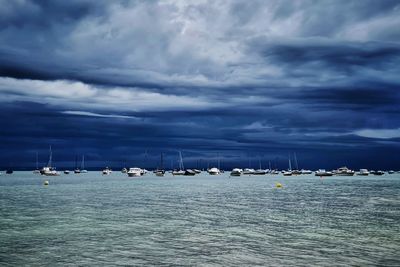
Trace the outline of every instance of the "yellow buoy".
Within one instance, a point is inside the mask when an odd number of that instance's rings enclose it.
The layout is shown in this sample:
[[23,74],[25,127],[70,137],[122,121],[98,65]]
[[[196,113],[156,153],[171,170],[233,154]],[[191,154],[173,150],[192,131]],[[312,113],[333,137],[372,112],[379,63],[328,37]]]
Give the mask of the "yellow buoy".
[[44,185],[49,185],[49,181],[45,180],[47,181],[44,181]]
[[283,187],[281,183],[276,183],[276,188],[282,188]]

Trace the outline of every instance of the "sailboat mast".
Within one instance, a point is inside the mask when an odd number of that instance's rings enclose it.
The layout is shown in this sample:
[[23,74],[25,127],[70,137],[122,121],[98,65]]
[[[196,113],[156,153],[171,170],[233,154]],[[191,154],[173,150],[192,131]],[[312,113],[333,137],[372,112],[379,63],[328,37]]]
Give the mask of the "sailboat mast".
[[180,170],[184,170],[184,167],[182,155],[181,151],[179,151],[180,159]]
[[46,167],[51,167],[52,163],[52,149],[50,144],[49,153],[49,160],[47,165],[49,165]]
[[38,152],[36,152],[36,169],[37,171],[39,167],[38,166]]
[[296,166],[296,170],[300,169],[298,168],[298,164],[297,160],[296,153],[294,153],[294,157]]
[[289,171],[293,170],[292,169],[291,165],[291,161],[290,154],[289,155]]
[[146,168],[148,164],[147,165],[148,161],[148,153],[146,148],[144,156],[145,166]]
[[84,167],[84,155],[82,155],[82,159],[81,168],[83,171]]

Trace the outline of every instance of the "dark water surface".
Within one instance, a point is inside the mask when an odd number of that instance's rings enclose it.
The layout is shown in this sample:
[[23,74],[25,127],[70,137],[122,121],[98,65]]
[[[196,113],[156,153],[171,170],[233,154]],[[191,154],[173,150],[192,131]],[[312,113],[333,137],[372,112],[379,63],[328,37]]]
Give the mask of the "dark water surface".
[[[123,174],[115,172],[108,176],[103,176],[98,172],[77,175],[71,174],[58,177],[44,177],[27,172],[17,172],[12,175],[0,175],[0,266],[59,266],[63,265],[98,266],[110,265],[213,266],[400,266],[400,174],[379,176],[357,177],[332,177],[323,179],[313,176],[286,177],[280,176],[258,176],[229,178],[227,174],[215,176],[204,174],[193,177],[156,177],[152,174],[139,178],[129,178]],[[282,189],[275,189],[275,181],[284,184]],[[42,186],[44,180],[49,180],[50,186]]]

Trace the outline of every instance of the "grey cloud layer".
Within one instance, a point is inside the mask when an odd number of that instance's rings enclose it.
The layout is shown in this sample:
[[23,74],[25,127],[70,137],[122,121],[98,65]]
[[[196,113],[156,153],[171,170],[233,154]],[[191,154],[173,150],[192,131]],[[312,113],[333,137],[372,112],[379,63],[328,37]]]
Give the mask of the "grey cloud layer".
[[[180,85],[213,86],[252,84],[265,84],[270,79],[278,79],[275,83],[284,82],[287,78],[297,81],[296,76],[285,76],[288,71],[294,72],[295,66],[283,66],[275,63],[298,64],[318,60],[339,67],[373,65],[375,55],[378,60],[384,56],[399,55],[395,44],[385,43],[400,41],[392,38],[400,31],[391,25],[393,20],[399,24],[399,2],[385,1],[368,3],[357,1],[333,1],[321,3],[313,1],[299,1],[294,3],[282,1],[254,2],[197,1],[193,2],[170,1],[162,2],[139,1],[125,2],[101,2],[96,5],[90,2],[29,1],[20,5],[7,1],[2,6],[1,35],[4,41],[0,53],[3,60],[2,72],[11,75],[56,79],[74,79],[92,82],[128,85],[155,84],[163,87]],[[393,37],[375,39],[373,32],[357,37],[359,33],[354,25],[370,24],[379,18],[382,29]],[[276,55],[271,62],[261,60],[263,56]],[[365,46],[367,42],[378,42],[370,45]],[[354,34],[346,34],[354,30]]]

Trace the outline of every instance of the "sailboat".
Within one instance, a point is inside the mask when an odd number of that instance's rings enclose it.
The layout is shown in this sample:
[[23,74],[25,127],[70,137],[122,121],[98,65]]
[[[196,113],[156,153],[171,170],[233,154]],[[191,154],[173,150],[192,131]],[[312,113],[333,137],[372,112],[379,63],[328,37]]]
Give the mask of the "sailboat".
[[254,171],[254,175],[265,175],[266,173],[266,171],[261,168],[261,161],[259,158],[259,169],[258,169]]
[[218,155],[218,167],[213,167],[209,169],[208,168],[208,173],[211,175],[219,175],[221,173],[220,168],[220,159]]
[[105,175],[109,175],[113,172],[112,171],[109,167],[106,167],[106,168],[102,170],[102,174]]
[[289,169],[287,171],[283,171],[283,175],[286,176],[291,176],[292,174],[292,169],[291,162],[290,153],[289,156]]
[[164,176],[165,174],[165,170],[163,168],[163,153],[161,153],[160,158],[160,168],[156,168],[158,169],[155,171],[156,176]]
[[75,157],[75,166],[74,173],[76,174],[80,174],[81,172],[81,171],[78,167],[78,162],[77,164],[78,158],[77,154]]
[[270,167],[270,174],[273,175],[278,175],[280,173],[277,168],[276,161],[276,159],[274,159],[273,164],[273,168],[272,170],[271,164],[269,161]]
[[85,157],[86,156],[82,155],[81,169],[81,173],[88,173],[88,172],[85,168],[84,166],[85,162]]
[[128,171],[127,166],[126,168],[127,164],[127,162],[128,161],[124,160],[124,165],[122,166],[125,166],[121,169],[121,173],[127,173]]
[[179,151],[179,155],[180,159],[179,164],[179,170],[175,170],[171,173],[174,175],[194,176],[196,173],[195,171],[191,169],[187,169],[185,170],[183,162],[183,159],[181,151]]
[[43,169],[39,172],[43,175],[48,176],[56,176],[60,175],[52,165],[52,149],[50,145],[49,152],[49,160],[47,166],[42,168]]
[[293,176],[294,175],[298,175],[302,174],[302,171],[299,170],[298,165],[296,154],[297,153],[294,153],[294,157],[296,169],[292,171]]
[[242,173],[242,174],[246,175],[250,175],[254,174],[255,170],[252,168],[251,167],[251,161],[250,154],[248,154],[248,168],[245,168]]
[[174,175],[184,175],[185,173],[184,168],[182,154],[180,150],[179,153],[179,159],[180,157],[179,166],[179,170],[175,170],[171,173]]
[[197,160],[197,164],[196,169],[192,169],[196,174],[200,174],[201,172],[200,167],[198,166],[200,166],[199,162],[202,160],[200,159],[201,160]]
[[218,168],[220,171],[220,173],[224,173],[224,171],[221,167],[221,159],[219,154],[218,159]]
[[38,152],[36,152],[36,169],[32,172],[35,174],[40,174],[40,171],[38,165]]

